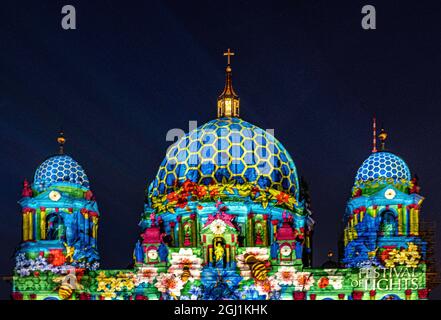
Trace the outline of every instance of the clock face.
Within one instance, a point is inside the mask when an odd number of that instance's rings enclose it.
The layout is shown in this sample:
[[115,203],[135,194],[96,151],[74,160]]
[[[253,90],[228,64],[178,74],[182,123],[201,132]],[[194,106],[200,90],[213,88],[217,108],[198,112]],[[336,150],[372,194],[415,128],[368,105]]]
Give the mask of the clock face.
[[151,249],[153,250],[149,250],[147,254],[148,258],[151,260],[156,260],[158,258],[158,254],[157,250]]
[[385,192],[384,196],[386,197],[384,198],[391,199],[395,198],[396,194],[395,190],[391,189],[387,189]]
[[286,257],[290,255],[291,255],[292,250],[290,246],[289,245],[285,245],[281,247],[280,251],[282,256]]
[[61,194],[57,191],[51,191],[49,194],[49,199],[53,201],[57,201],[61,198]]

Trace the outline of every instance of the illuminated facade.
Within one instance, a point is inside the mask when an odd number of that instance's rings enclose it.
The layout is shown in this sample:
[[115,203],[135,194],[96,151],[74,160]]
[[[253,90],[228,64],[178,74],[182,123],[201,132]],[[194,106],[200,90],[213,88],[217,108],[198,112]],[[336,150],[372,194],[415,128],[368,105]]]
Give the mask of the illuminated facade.
[[100,214],[83,168],[63,151],[64,137],[59,137],[60,153],[44,161],[37,170],[32,185],[25,181],[21,201],[23,220],[23,240],[17,250],[12,295],[13,299],[80,299],[84,300],[131,299],[190,299],[315,300],[330,299],[349,300],[372,299],[426,299],[426,243],[419,235],[420,208],[423,198],[405,162],[399,157],[384,150],[385,132],[380,132],[381,150],[374,150],[357,172],[354,187],[344,215],[344,230],[340,263],[330,261],[319,268],[312,267],[311,239],[314,225],[306,183],[299,181],[294,160],[280,142],[267,132],[241,119],[239,99],[233,88],[230,58],[233,54],[228,49],[225,87],[217,102],[218,117],[182,137],[168,150],[155,178],[146,190],[145,208],[140,223],[140,235],[133,252],[134,268],[125,270],[99,270],[97,244],[97,231]]

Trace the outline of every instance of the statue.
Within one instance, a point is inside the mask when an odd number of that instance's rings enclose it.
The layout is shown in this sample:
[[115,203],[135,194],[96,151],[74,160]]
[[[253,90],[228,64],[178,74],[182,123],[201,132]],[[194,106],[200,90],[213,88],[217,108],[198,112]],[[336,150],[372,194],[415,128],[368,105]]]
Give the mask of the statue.
[[163,243],[162,242],[159,246],[158,250],[158,254],[161,262],[167,262],[168,254],[168,247]]
[[135,255],[135,262],[138,263],[142,263],[144,259],[144,254],[140,241],[138,240],[135,246],[134,257]]
[[256,223],[256,239],[255,244],[258,245],[262,245],[263,243],[262,237],[263,233],[263,228],[261,224],[262,223]]
[[22,194],[23,197],[32,197],[33,193],[29,183],[26,178],[23,183],[23,187]]
[[303,251],[303,247],[302,242],[301,244],[298,240],[295,245],[295,249],[296,259],[302,259]]
[[191,244],[191,227],[190,223],[186,223],[185,225],[184,223],[184,246],[190,246]]
[[279,250],[279,243],[275,241],[271,244],[270,251],[270,253],[271,259],[277,259]]
[[216,246],[214,251],[215,255],[215,258],[216,262],[217,262],[223,259],[224,253],[225,250],[220,242],[218,242]]

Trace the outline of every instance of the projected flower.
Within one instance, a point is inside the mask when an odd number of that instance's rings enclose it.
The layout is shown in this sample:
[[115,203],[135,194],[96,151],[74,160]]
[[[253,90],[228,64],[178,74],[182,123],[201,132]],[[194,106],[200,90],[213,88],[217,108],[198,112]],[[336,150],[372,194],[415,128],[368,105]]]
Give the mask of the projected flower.
[[181,248],[178,253],[175,252],[171,254],[171,266],[168,271],[169,273],[173,273],[175,276],[180,278],[184,283],[188,280],[193,281],[200,278],[202,259],[197,257],[197,255],[193,254],[192,249],[187,249]]
[[159,291],[163,293],[167,293],[174,297],[180,296],[181,291],[183,287],[184,283],[181,279],[170,273],[161,273],[157,278],[157,282],[155,285]]
[[314,278],[312,274],[307,272],[299,272],[295,275],[293,283],[295,287],[295,290],[300,291],[308,291],[314,283]]
[[296,269],[293,267],[288,267],[284,266],[286,267],[281,267],[275,275],[275,276],[278,280],[280,285],[293,285],[295,277],[296,277]]

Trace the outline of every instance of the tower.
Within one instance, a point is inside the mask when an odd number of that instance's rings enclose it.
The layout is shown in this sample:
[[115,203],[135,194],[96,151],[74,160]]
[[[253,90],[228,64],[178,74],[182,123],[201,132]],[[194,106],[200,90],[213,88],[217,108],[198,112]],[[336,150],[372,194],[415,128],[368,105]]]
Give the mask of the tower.
[[78,162],[64,152],[64,146],[66,139],[62,131],[57,139],[59,146],[59,153],[46,159],[36,170],[32,185],[25,179],[22,193],[22,197],[19,201],[22,211],[23,220],[22,225],[22,240],[16,252],[16,272],[21,275],[26,275],[35,271],[48,270],[58,274],[68,267],[95,269],[99,266],[99,256],[97,248],[97,234],[99,215],[98,207],[89,185],[89,181],[85,172]]
[[344,219],[343,253],[342,262],[346,267],[377,266],[392,268],[399,266],[415,268],[424,263],[426,248],[426,243],[420,238],[419,229],[420,208],[424,198],[420,194],[416,179],[412,179],[409,168],[402,158],[385,149],[385,143],[388,135],[383,128],[378,136],[381,142],[380,150],[376,150],[376,128],[374,119],[374,146],[371,155],[363,162],[356,175],[351,197],[347,204]]

